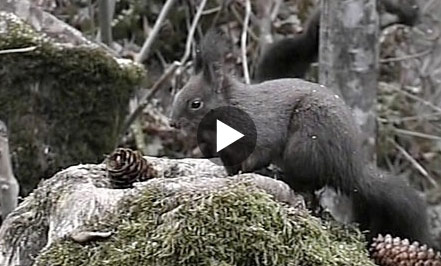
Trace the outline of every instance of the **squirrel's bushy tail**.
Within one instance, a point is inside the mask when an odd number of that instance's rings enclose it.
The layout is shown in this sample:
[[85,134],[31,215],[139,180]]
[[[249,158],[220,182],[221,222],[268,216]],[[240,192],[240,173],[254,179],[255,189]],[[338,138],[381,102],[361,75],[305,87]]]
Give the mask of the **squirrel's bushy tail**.
[[418,241],[433,247],[433,243],[430,237],[428,226],[427,210],[425,202],[417,193],[416,191],[400,178],[390,175],[372,166],[367,166],[364,171],[364,174],[362,190],[354,193],[354,211],[356,222],[359,222],[361,228],[369,231],[367,239],[371,240],[379,234],[389,234],[403,238],[407,238],[412,241]]
[[276,42],[265,48],[257,64],[255,74],[253,78],[255,82],[264,82],[262,81],[284,78],[303,78],[308,70],[311,64],[317,60],[319,45],[320,9],[316,8],[311,16],[306,23],[304,31],[291,38],[286,38]]

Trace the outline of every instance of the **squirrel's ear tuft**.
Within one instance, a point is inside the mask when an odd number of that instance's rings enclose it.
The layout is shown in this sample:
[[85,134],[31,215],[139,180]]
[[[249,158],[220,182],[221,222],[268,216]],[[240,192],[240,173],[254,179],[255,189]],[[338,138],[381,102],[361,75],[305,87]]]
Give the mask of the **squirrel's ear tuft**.
[[195,74],[202,72],[205,79],[216,88],[216,91],[221,88],[224,81],[224,59],[227,49],[227,43],[224,37],[222,32],[218,29],[212,27],[205,35],[200,42],[199,47],[197,48],[195,64]]
[[221,30],[214,28],[210,28],[204,36],[199,43],[196,53],[195,68],[195,73],[199,73],[200,71],[204,71],[206,67],[214,63],[223,65],[224,61],[224,57],[226,53],[227,49],[227,44],[224,36]]

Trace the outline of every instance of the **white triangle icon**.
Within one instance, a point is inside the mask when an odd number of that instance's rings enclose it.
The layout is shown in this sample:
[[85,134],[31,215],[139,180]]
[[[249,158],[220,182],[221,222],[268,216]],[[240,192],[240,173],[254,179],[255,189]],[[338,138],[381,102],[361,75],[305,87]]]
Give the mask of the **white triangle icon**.
[[220,151],[226,147],[240,139],[245,136],[243,134],[222,122],[218,120],[216,120],[216,152]]

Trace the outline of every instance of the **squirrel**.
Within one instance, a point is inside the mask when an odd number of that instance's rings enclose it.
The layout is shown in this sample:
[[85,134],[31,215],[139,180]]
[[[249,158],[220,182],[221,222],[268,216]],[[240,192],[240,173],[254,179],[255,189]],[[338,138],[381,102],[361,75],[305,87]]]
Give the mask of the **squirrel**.
[[[349,196],[353,202],[355,219],[362,230],[368,230],[368,240],[379,234],[390,234],[425,243],[431,243],[428,231],[426,208],[425,203],[410,186],[400,179],[386,176],[374,166],[369,166],[363,157],[358,137],[358,128],[348,107],[341,98],[324,86],[299,79],[278,79],[250,85],[241,82],[225,71],[224,67],[225,39],[217,30],[210,30],[203,38],[197,51],[194,73],[180,91],[175,95],[170,114],[170,125],[175,127],[194,130],[205,115],[217,108],[225,106],[235,107],[247,113],[254,122],[257,133],[255,150],[239,165],[225,167],[229,176],[242,172],[252,172],[273,163],[283,171],[282,180],[297,192],[312,192],[325,186],[329,186],[341,193]],[[224,154],[220,151],[220,158],[225,165],[234,160],[235,152]],[[211,135],[211,142],[216,139],[215,135]]]
[[[316,8],[305,24],[304,28],[305,30],[293,37],[280,40],[268,46],[263,52],[257,64],[254,79],[255,82],[261,82],[267,80],[283,78],[304,78],[306,73],[312,63],[317,61],[319,48],[320,9]],[[394,23],[400,23],[409,26],[413,26],[418,22],[419,18],[418,14],[419,10],[418,6],[414,0],[380,0],[379,7],[389,13],[396,15],[397,19]],[[381,26],[384,28],[390,24]]]
[[392,24],[401,24],[409,26],[413,26],[417,24],[420,20],[419,12],[419,8],[417,0],[380,0],[377,5],[379,10],[383,10],[388,13],[396,16],[395,21],[391,22],[385,21],[381,21],[381,27],[384,28]]
[[320,9],[317,8],[313,13],[306,23],[305,30],[301,33],[292,38],[286,38],[271,44],[268,48],[264,50],[262,55],[258,61],[254,77],[254,82],[261,82],[267,80],[283,78],[303,78],[308,70],[311,64],[317,60],[319,47],[319,36],[320,14]]

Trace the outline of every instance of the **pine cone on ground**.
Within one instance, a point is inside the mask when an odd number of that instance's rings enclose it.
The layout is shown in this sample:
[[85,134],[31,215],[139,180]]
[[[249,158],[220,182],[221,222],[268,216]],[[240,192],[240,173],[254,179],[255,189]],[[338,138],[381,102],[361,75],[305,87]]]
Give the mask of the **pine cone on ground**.
[[398,237],[392,238],[391,234],[384,237],[382,235],[378,235],[374,240],[370,248],[371,257],[374,259],[374,262],[381,266],[441,266],[441,256],[439,252],[435,252],[432,248],[429,248],[425,245],[420,246],[418,242],[411,243],[407,238],[402,240]]
[[141,182],[155,177],[157,174],[156,172],[140,152],[136,151],[126,148],[117,148],[113,153],[106,158],[106,166],[111,183],[114,188],[128,188],[133,187],[133,182]]

